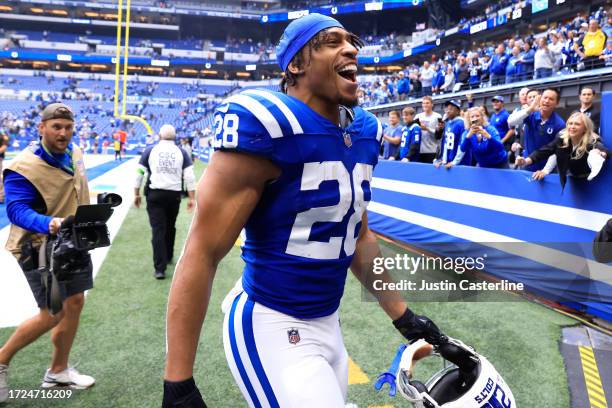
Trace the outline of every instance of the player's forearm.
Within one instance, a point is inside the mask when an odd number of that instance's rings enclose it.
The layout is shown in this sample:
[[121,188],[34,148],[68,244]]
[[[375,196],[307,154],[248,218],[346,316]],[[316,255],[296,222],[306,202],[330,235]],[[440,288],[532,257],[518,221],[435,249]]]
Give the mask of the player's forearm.
[[[386,270],[379,274],[374,273],[374,260],[382,256],[377,240],[374,234],[368,229],[358,240],[353,260],[350,267],[351,271],[359,281],[377,300],[379,304],[391,319],[394,320],[400,317],[404,313],[407,306],[400,293],[394,290],[374,290],[374,281],[380,281],[384,283],[389,283],[395,281]],[[388,285],[383,286],[388,288]]]
[[210,297],[213,279],[216,268],[212,265],[197,264],[203,259],[190,253],[185,252],[177,266],[168,301],[166,334],[167,340],[167,351],[165,375],[165,379],[171,381],[181,381],[191,377],[201,331]]

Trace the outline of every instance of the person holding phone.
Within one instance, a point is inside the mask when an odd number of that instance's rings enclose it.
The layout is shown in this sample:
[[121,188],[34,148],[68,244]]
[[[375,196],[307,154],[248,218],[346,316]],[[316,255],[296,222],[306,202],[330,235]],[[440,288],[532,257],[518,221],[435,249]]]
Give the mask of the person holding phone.
[[456,165],[460,164],[466,153],[471,153],[476,161],[478,167],[497,168],[509,168],[507,154],[501,141],[497,129],[493,126],[488,124],[482,110],[477,107],[473,107],[468,110],[468,115],[470,122],[470,128],[466,129],[462,136],[462,141],[454,159],[445,165],[447,170]]

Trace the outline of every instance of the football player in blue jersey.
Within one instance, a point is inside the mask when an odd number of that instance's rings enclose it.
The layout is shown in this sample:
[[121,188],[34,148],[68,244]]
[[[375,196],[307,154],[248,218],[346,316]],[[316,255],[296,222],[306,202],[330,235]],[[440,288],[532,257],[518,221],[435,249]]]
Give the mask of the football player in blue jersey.
[[[215,117],[216,151],[198,186],[196,210],[183,253],[178,263],[169,297],[167,321],[167,352],[163,407],[204,407],[203,399],[193,380],[193,367],[199,338],[218,264],[231,248],[244,226],[246,235],[241,254],[245,264],[242,278],[225,298],[222,307],[225,313],[223,340],[229,367],[248,405],[254,407],[344,407],[348,378],[348,355],[343,343],[337,312],[348,267],[365,287],[372,288],[374,258],[380,255],[376,237],[367,227],[366,207],[371,197],[370,182],[377,159],[382,136],[381,125],[373,115],[357,107],[357,52],[362,42],[334,19],[317,14],[311,14],[294,21],[287,27],[277,48],[277,58],[285,76],[281,84],[282,92],[248,90],[231,97],[218,107]],[[396,328],[408,339],[424,338],[433,345],[447,340],[431,320],[413,313],[397,293],[374,294]]]
[[400,147],[400,160],[403,162],[413,161],[418,161],[422,131],[418,121],[414,121],[414,117],[416,113],[415,109],[411,107],[407,107],[402,110],[402,117],[405,125],[402,129],[402,133]]
[[[446,117],[439,154],[433,165],[437,167],[444,165],[453,161],[457,153],[458,148],[461,143],[463,134],[465,130],[465,123],[461,115],[461,105],[459,101],[455,100],[446,101],[445,107]],[[465,165],[471,165],[471,152],[466,152],[461,161],[460,164]]]

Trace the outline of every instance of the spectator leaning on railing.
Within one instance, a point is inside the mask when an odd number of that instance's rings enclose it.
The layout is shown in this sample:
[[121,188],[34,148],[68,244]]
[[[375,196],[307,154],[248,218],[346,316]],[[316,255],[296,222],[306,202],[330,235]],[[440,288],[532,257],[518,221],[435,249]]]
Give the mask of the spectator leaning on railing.
[[469,128],[464,131],[461,138],[461,143],[454,159],[445,166],[448,169],[461,163],[465,155],[471,153],[477,162],[478,167],[497,168],[509,168],[507,154],[500,140],[499,134],[494,126],[489,125],[480,107],[473,107],[468,110]]
[[[510,125],[515,131],[515,135],[514,139],[515,141],[511,144],[511,148],[509,154],[509,162],[512,163],[515,161],[518,147],[524,144],[524,124],[522,123],[518,126],[514,126]],[[515,109],[512,113],[515,113],[527,107],[528,107],[527,101],[529,90],[530,89],[526,87],[522,87],[518,94],[520,106]],[[518,155],[522,152],[518,151]],[[515,146],[516,144],[516,148],[512,148]]]
[[436,130],[442,121],[442,116],[438,113],[433,111],[433,100],[429,95],[422,98],[422,104],[423,112],[416,115],[415,119],[418,120],[422,130],[422,139],[420,149],[419,161],[425,163],[432,163],[435,159],[439,144],[439,141],[436,137]]
[[534,152],[526,158],[520,158],[516,163],[521,166],[528,166],[548,159],[543,169],[533,173],[533,179],[540,180],[553,171],[557,166],[561,184],[564,188],[568,173],[577,178],[592,180],[600,171],[604,162],[609,156],[610,152],[601,142],[598,136],[594,131],[592,121],[583,113],[575,112],[568,119],[566,128],[561,131],[558,138]]
[[414,108],[410,107],[407,107],[402,110],[402,117],[405,125],[402,129],[402,132],[399,157],[402,162],[414,161],[418,161],[422,132],[418,121],[414,121],[414,117],[416,112]]
[[[439,154],[433,164],[437,167],[444,165],[454,160],[456,154],[459,146],[462,140],[461,138],[465,129],[465,123],[461,115],[461,105],[459,101],[451,100],[446,102],[445,106],[446,112],[446,121],[444,124],[442,139]],[[459,164],[466,165],[471,165],[471,152],[466,152]]]
[[[556,89],[548,88],[540,95],[536,96],[528,108],[521,110],[510,115],[508,122],[510,126],[519,126],[522,122],[524,125],[524,146],[523,157],[527,157],[541,147],[553,141],[560,131],[565,128],[565,122],[555,111],[559,101],[559,93]],[[543,168],[543,163],[533,163],[526,168],[530,171],[535,171]],[[517,165],[521,162],[517,157]]]
[[399,113],[396,111],[391,111],[389,114],[389,126],[387,126],[383,133],[384,144],[383,145],[383,158],[386,160],[394,160],[397,158],[399,151],[399,146],[401,142],[402,131],[402,127],[400,121]]
[[603,67],[603,61],[599,58],[603,51],[606,45],[607,37],[605,33],[599,28],[599,22],[595,19],[591,19],[589,22],[588,30],[580,40],[574,45],[577,53],[580,57],[581,61],[584,65],[584,69],[588,70]]

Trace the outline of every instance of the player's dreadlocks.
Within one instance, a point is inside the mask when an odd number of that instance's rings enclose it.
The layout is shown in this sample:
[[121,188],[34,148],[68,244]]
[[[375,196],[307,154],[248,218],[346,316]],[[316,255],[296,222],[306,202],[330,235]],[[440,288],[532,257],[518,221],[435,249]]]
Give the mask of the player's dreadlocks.
[[[329,40],[329,29],[326,29],[319,32],[306,43],[294,56],[290,62],[292,64],[297,68],[302,69],[305,63],[309,63],[312,56],[312,51],[317,50]],[[288,66],[281,81],[280,86],[280,91],[287,94],[287,88],[296,84],[298,79],[301,74],[294,74],[290,71]],[[364,45],[363,41],[356,35],[352,33],[349,33],[349,42],[358,49],[362,48]],[[305,58],[305,51],[308,51],[308,62]]]

